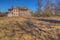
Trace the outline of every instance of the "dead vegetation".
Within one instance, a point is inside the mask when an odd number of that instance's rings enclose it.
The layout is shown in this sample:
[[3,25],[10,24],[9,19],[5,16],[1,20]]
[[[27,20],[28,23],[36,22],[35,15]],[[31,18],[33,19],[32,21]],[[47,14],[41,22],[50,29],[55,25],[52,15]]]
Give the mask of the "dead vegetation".
[[14,17],[16,18],[12,17],[14,18],[6,18],[3,20],[2,18],[0,21],[0,40],[59,40],[60,38],[60,25],[58,25],[55,23],[51,23],[37,20],[33,19],[26,18]]

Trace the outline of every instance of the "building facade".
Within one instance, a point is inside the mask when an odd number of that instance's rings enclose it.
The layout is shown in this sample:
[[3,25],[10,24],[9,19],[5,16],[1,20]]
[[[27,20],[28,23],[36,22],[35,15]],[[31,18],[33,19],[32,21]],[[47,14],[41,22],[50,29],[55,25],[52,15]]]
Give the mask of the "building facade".
[[31,16],[32,12],[26,8],[14,7],[16,8],[12,8],[8,10],[8,14],[7,15],[8,17],[17,16]]

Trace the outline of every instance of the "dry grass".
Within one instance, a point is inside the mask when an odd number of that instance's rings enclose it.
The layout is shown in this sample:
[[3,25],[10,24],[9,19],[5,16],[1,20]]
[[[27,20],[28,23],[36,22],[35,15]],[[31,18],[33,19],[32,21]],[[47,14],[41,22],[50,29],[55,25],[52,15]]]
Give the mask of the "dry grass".
[[60,20],[60,17],[56,16],[52,16],[50,17],[31,17],[34,18],[41,18],[45,19],[56,20]]
[[51,23],[37,20],[33,19],[32,20],[30,16],[29,18],[23,17],[12,17],[10,18],[6,17],[8,18],[3,17],[5,18],[0,18],[0,40],[60,40],[60,25],[59,25],[55,23]]

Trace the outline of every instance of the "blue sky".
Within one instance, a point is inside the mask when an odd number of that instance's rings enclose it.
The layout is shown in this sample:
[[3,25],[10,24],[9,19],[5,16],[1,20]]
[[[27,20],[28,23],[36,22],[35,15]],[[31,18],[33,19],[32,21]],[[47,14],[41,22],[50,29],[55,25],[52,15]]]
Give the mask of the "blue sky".
[[[4,12],[8,11],[9,8],[14,7],[20,6],[21,7],[25,7],[33,11],[36,11],[37,5],[36,4],[37,0],[0,0],[0,11]],[[43,4],[45,4],[45,0],[43,0]],[[52,1],[55,2],[55,1],[56,0]]]

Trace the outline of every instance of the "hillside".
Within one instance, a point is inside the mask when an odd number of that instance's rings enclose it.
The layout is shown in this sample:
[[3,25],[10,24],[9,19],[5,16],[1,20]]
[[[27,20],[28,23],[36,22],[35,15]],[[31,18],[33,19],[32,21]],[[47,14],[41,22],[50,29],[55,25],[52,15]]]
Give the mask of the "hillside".
[[60,38],[60,23],[54,23],[46,21],[42,20],[44,21],[40,20],[36,19],[38,18],[31,18],[17,17],[13,17],[11,18],[0,18],[0,40],[59,40]]

